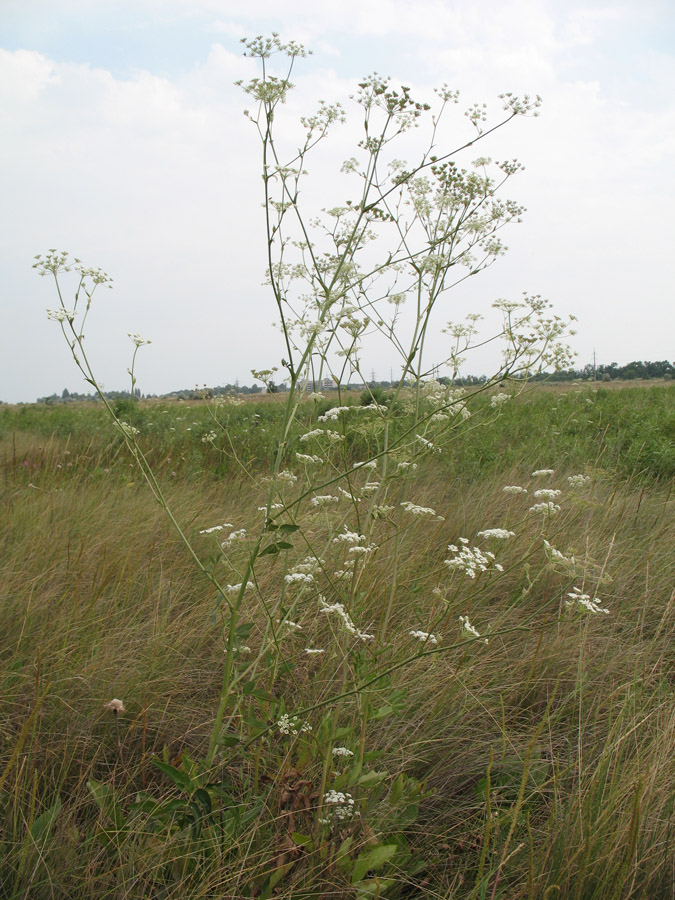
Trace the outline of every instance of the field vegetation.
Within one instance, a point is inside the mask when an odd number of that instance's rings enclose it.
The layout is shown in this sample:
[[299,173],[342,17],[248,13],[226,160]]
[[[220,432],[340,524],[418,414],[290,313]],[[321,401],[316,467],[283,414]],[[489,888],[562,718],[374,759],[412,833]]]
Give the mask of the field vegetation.
[[[393,480],[386,503],[432,506],[444,521],[411,515],[394,550],[389,522],[377,522],[379,547],[360,579],[351,615],[365,628],[381,628],[394,552],[405,558],[391,602],[386,647],[365,646],[391,673],[326,711],[321,705],[343,684],[345,668],[369,665],[339,631],[333,640],[311,594],[278,598],[290,550],[268,555],[240,628],[241,648],[263,643],[270,620],[262,604],[275,598],[276,617],[302,626],[277,627],[278,653],[265,653],[252,673],[243,652],[238,667],[250,692],[232,715],[209,777],[196,764],[208,754],[213,712],[222,685],[223,629],[212,623],[215,596],[130,461],[122,441],[96,407],[8,407],[2,410],[3,594],[2,665],[2,893],[8,897],[147,897],[330,896],[528,897],[666,897],[672,892],[673,739],[672,650],[675,521],[673,515],[675,387],[533,390],[494,410],[486,394],[443,451],[424,460],[414,478]],[[133,412],[169,501],[205,562],[215,559],[213,536],[199,532],[220,521],[253,531],[263,514],[280,404],[270,401],[231,406],[138,404]],[[442,563],[461,536],[494,553],[505,569],[469,576]],[[330,785],[352,795],[359,814],[316,834],[319,792]],[[312,548],[325,555],[328,536],[341,531],[342,511],[319,512],[309,529]],[[310,708],[311,733],[261,732],[285,713]],[[560,513],[550,518],[529,512],[535,489],[559,489]],[[574,589],[591,595],[608,614],[565,605]],[[314,400],[300,405],[299,434],[318,414]],[[476,536],[495,526],[516,533],[505,542]],[[409,631],[439,632],[439,646],[419,642]],[[226,426],[216,441],[201,439],[215,428],[213,415]],[[358,433],[348,451],[355,462],[363,451]],[[355,755],[326,759],[326,752],[343,746]],[[463,629],[458,617],[467,615],[482,639]],[[124,713],[105,708],[112,697],[123,699]],[[505,494],[507,484],[527,487],[528,494]],[[572,488],[567,477],[580,474],[590,480]],[[568,560],[555,559],[545,540]],[[532,477],[542,467],[555,474]]]
[[[481,156],[462,167],[455,160],[519,118],[538,114],[540,99],[503,94],[498,119],[474,103],[460,120],[467,131],[448,153],[439,148],[458,93],[441,87],[433,109],[376,74],[363,80],[353,98],[365,135],[341,170],[339,206],[304,209],[307,158],[345,118],[340,104],[326,105],[299,121],[299,136],[275,129],[303,48],[274,36],[244,42],[260,73],[242,86],[261,145],[269,290],[280,330],[284,392],[275,393],[277,367],[253,373],[271,393],[253,404],[227,395],[196,403],[139,402],[135,360],[148,339],[129,332],[133,346],[128,398],[104,395],[84,338],[109,275],[55,249],[36,257],[35,269],[50,281],[58,304],[47,312],[99,403],[0,408],[3,511],[0,658],[0,891],[7,898],[381,898],[613,900],[672,896],[675,707],[672,699],[674,388],[527,387],[532,376],[570,366],[569,325],[539,294],[494,302],[499,333],[484,337],[478,313],[444,326],[445,358],[427,359],[446,293],[502,255],[501,229],[520,221],[522,206],[500,194],[522,166]],[[349,384],[365,384],[363,354],[375,338],[400,362],[400,380],[388,390],[345,391]],[[459,386],[465,354],[493,339],[501,342],[501,360],[491,378]],[[429,141],[412,165],[393,152],[422,123]],[[309,386],[325,382],[339,387],[324,396]]]

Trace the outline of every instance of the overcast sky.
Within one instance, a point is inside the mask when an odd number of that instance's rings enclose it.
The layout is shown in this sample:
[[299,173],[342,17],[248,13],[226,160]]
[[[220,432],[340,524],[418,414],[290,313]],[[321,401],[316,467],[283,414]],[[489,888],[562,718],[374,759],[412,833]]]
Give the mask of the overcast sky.
[[[517,157],[527,168],[509,186],[508,194],[528,207],[524,222],[503,233],[510,252],[489,270],[447,295],[437,327],[470,311],[485,312],[497,297],[516,299],[525,291],[549,297],[558,312],[578,316],[578,363],[634,360],[675,360],[675,238],[671,205],[675,189],[675,7],[670,0],[580,3],[575,0],[346,0],[325,6],[313,0],[105,0],[2,0],[0,7],[0,305],[0,400],[30,401],[53,392],[87,390],[45,308],[57,305],[50,284],[31,269],[34,254],[61,248],[114,276],[114,290],[102,292],[88,322],[87,341],[100,380],[110,389],[125,388],[132,347],[126,333],[135,331],[153,340],[138,362],[139,387],[145,392],[165,392],[197,384],[252,383],[250,369],[278,365],[283,351],[270,296],[265,288],[259,150],[253,126],[244,119],[245,98],[232,82],[253,76],[252,61],[242,58],[239,37],[276,32],[314,49],[293,76],[297,88],[282,113],[291,120],[312,112],[320,98],[344,101],[349,118],[316,158],[315,202],[330,207],[346,199],[337,171],[359,133],[356,115],[348,99],[359,79],[375,70],[411,87],[420,100],[433,98],[433,88],[443,83],[460,90],[464,105],[484,101],[498,115],[501,91],[543,95],[541,118],[516,120],[479,152],[496,158]],[[363,364],[384,380],[397,360],[376,348]],[[467,362],[468,372],[487,372],[497,359],[485,354]],[[466,120],[457,119],[457,138],[465,135]],[[433,351],[443,352],[440,333]]]

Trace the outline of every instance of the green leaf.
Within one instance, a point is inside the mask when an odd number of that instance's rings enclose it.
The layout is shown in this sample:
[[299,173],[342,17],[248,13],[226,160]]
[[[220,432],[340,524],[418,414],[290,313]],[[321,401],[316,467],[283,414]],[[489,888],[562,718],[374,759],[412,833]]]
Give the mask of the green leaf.
[[30,834],[36,844],[42,840],[47,838],[60,811],[62,806],[61,800],[58,796],[53,805],[43,812],[33,823],[30,828]]
[[259,552],[258,556],[261,557],[267,555],[276,554],[280,552],[280,547],[276,543],[272,543]]
[[279,528],[280,533],[285,534],[290,534],[295,532],[299,530],[300,526],[295,524],[289,524],[282,524]]
[[179,787],[187,792],[191,792],[192,788],[192,783],[190,777],[173,766],[155,759],[151,762],[165,774]]
[[240,738],[234,735],[230,734],[221,734],[217,739],[217,744],[224,747],[232,747],[240,743]]
[[353,884],[363,880],[368,871],[379,869],[392,859],[395,855],[398,849],[395,844],[386,844],[376,846],[359,855],[353,866],[351,879]]
[[110,786],[100,783],[90,779],[87,783],[94,800],[105,817],[112,822],[118,831],[124,830],[125,826],[125,820],[121,808],[115,799],[114,792]]
[[387,776],[387,772],[379,772],[372,770],[363,774],[358,778],[357,782],[360,786],[371,787],[382,782]]

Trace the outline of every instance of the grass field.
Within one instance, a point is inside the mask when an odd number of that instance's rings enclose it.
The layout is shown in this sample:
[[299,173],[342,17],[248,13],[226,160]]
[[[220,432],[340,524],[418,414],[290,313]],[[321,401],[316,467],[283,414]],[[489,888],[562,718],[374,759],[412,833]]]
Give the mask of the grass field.
[[[0,407],[3,517],[0,652],[0,897],[14,898],[424,897],[592,900],[675,897],[675,701],[673,692],[675,604],[675,386],[530,388],[498,409],[477,395],[471,417],[451,428],[441,452],[420,458],[418,466],[382,472],[378,424],[343,425],[342,461],[376,460],[372,469],[352,469],[347,501],[311,504],[303,499],[305,465],[296,458],[283,502],[303,528],[259,560],[234,630],[229,633],[219,596],[141,477],[122,437],[96,404]],[[236,588],[248,578],[246,541],[201,532],[222,522],[253,534],[263,520],[282,407],[274,396],[244,405],[153,402],[121,406],[180,526],[205,570]],[[288,449],[315,453],[301,435],[338,400],[302,404]],[[456,560],[465,547],[495,554],[473,578]],[[216,753],[209,752],[227,664],[238,694],[222,705]],[[534,490],[555,491],[556,515],[533,514]],[[316,605],[319,585],[326,605],[341,598],[358,635],[340,626],[340,614]],[[387,440],[403,440],[408,425],[402,412]],[[313,581],[286,577],[302,574],[309,553],[315,563]],[[479,534],[495,527],[514,533],[506,540]],[[407,515],[404,503],[435,511]],[[106,707],[112,697],[123,700],[123,712]],[[340,541],[352,528],[368,538]],[[353,546],[361,562],[347,564]],[[528,494],[502,490],[517,484]]]

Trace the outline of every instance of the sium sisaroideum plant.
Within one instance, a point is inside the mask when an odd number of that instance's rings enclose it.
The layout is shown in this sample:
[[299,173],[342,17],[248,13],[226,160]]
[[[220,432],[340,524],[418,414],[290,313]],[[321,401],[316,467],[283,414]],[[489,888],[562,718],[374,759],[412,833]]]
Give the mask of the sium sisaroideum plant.
[[[108,788],[92,780],[91,789],[103,817],[97,836],[122,870],[141,869],[157,882],[199,876],[237,856],[236,875],[255,896],[270,896],[284,878],[307,889],[319,874],[348,883],[362,896],[392,896],[423,867],[410,848],[408,830],[426,793],[420,780],[384,752],[386,728],[409,709],[404,673],[433,665],[439,654],[491,653],[500,624],[466,611],[473,600],[516,564],[509,545],[516,533],[491,521],[471,539],[447,532],[444,513],[423,496],[426,460],[443,454],[455,435],[502,411],[512,394],[497,393],[488,405],[478,395],[498,382],[521,384],[532,371],[569,363],[568,322],[553,314],[539,295],[495,302],[503,327],[489,339],[479,335],[479,315],[443,326],[448,348],[441,359],[430,359],[428,345],[448,290],[492,264],[505,251],[500,232],[521,218],[524,208],[500,193],[521,167],[516,161],[494,162],[485,155],[460,165],[465,153],[519,117],[539,114],[540,99],[502,94],[502,116],[490,124],[483,105],[466,110],[469,131],[450,151],[437,147],[458,94],[444,86],[437,92],[434,108],[375,74],[361,81],[352,99],[364,134],[342,168],[344,193],[318,212],[301,204],[313,153],[347,117],[341,105],[320,103],[317,112],[300,120],[300,141],[287,153],[275,130],[303,47],[271,37],[245,41],[245,54],[259,61],[260,75],[241,85],[251,104],[246,114],[260,136],[268,261],[267,279],[282,336],[286,391],[280,394],[274,457],[266,473],[245,470],[257,507],[231,522],[205,521],[191,531],[172,508],[148,460],[142,424],[127,422],[104,398],[83,345],[85,322],[95,289],[110,278],[74,262],[78,283],[72,305],[62,295],[64,274],[71,270],[66,254],[51,251],[34,263],[40,274],[54,277],[61,304],[48,314],[59,322],[83,377],[98,390],[127,447],[214,593],[213,627],[222,638],[222,682],[207,743],[180,760],[156,762],[175,792],[162,799],[145,790],[126,811]],[[364,355],[373,339],[398,357],[401,372],[387,394],[355,398],[346,385],[366,381]],[[492,377],[470,392],[457,381],[464,354],[487,339],[503,341],[503,359]],[[227,449],[227,402],[212,405],[213,426],[201,439],[204,446]],[[394,155],[412,130],[428,128],[426,146],[411,164]],[[408,571],[408,553],[422,541],[429,547],[425,572]],[[542,488],[543,530],[561,492]],[[275,367],[254,373],[273,393]],[[331,405],[316,388],[327,378],[334,386]],[[529,501],[515,497],[519,521],[525,521]],[[148,341],[133,332],[134,355]],[[133,395],[137,385],[133,362],[129,370]],[[439,381],[434,376],[442,365],[450,375]],[[503,490],[514,495],[528,489],[511,485]],[[540,545],[543,574],[549,561]]]

